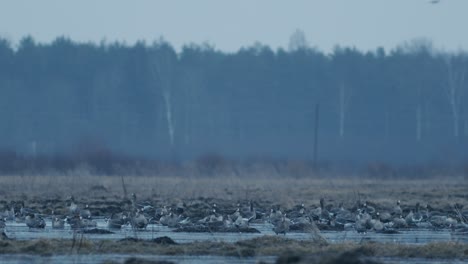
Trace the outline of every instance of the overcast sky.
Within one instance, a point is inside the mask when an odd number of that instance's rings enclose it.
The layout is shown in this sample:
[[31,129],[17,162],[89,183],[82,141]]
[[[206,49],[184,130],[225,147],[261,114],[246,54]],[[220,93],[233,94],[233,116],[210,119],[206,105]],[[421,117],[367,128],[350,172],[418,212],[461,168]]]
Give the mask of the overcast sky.
[[0,36],[8,39],[16,44],[24,36],[29,34],[40,42],[49,42],[57,37],[63,35],[77,41],[86,41],[100,42],[103,38],[110,42],[117,40],[132,44],[137,40],[145,40],[149,43],[162,36],[177,48],[186,43],[200,43],[207,42],[221,50],[234,52],[243,46],[249,46],[258,41],[274,48],[283,47],[287,48],[290,35],[298,28],[304,31],[310,44],[324,51],[329,51],[337,44],[344,46],[354,46],[362,50],[373,50],[380,45],[388,49],[416,38],[427,38],[433,40],[436,47],[448,50],[468,49],[468,0],[442,0],[437,4],[431,4],[429,0],[254,0],[105,0],[0,0]]

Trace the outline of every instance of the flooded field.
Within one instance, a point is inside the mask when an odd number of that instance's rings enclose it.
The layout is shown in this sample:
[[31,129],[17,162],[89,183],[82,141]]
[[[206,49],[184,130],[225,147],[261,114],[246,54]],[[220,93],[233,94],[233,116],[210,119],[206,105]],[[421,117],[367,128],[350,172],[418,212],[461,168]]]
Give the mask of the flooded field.
[[[145,230],[134,231],[130,226],[125,226],[118,230],[112,230],[110,234],[83,234],[84,238],[91,240],[120,240],[126,238],[136,238],[146,240],[165,236],[169,237],[178,243],[189,243],[197,241],[224,242],[231,243],[248,239],[270,235],[275,235],[270,224],[251,224],[252,227],[260,231],[260,233],[223,233],[215,232],[211,233],[181,232],[173,232],[173,229],[159,224],[149,224]],[[364,234],[358,233],[354,230],[344,231],[321,231],[320,234],[330,243],[356,242],[371,241],[383,243],[414,244],[425,244],[433,242],[461,242],[468,243],[468,234],[457,234],[448,229],[406,229],[394,234],[385,234],[373,232],[369,232]],[[72,230],[69,226],[62,229],[51,229],[51,220],[47,220],[45,229],[30,229],[22,223],[6,223],[5,232],[9,238],[20,240],[43,239],[72,239],[78,235],[76,230]],[[310,240],[314,238],[310,233],[298,232],[291,232],[279,236],[298,240]],[[97,219],[97,228],[104,230],[108,229],[106,223],[103,219]]]
[[[46,177],[3,178],[1,183],[7,187],[0,194],[4,237],[0,239],[0,263],[144,263],[150,261],[165,261],[169,263],[307,263],[325,259],[322,263],[341,263],[340,257],[353,257],[360,263],[462,263],[468,261],[468,226],[466,221],[468,204],[467,184],[459,179],[439,180],[384,181],[339,179],[335,181],[315,179],[256,179],[250,182],[245,179],[230,179],[226,181],[215,179],[192,180],[138,177],[126,184],[122,195],[122,178],[98,177],[91,185],[90,178],[82,177],[77,179],[66,177],[53,181]],[[281,256],[290,256],[303,262],[293,262],[289,259],[281,260]],[[59,227],[55,226],[58,220],[63,224]]]

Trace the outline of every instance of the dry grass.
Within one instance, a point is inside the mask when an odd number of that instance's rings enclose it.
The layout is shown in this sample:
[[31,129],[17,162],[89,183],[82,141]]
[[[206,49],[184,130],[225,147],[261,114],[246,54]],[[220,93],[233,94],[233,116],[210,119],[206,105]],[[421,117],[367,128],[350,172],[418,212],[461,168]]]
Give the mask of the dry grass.
[[[125,185],[128,192],[135,192],[140,199],[159,200],[170,202],[197,199],[201,197],[236,201],[253,200],[279,204],[288,208],[303,202],[307,206],[317,205],[320,197],[325,197],[327,201],[336,203],[343,202],[345,206],[351,206],[357,199],[366,200],[385,206],[390,206],[397,200],[401,200],[403,204],[429,203],[434,207],[445,207],[457,203],[467,205],[468,195],[466,191],[468,187],[468,183],[464,177],[398,180],[373,179],[351,177],[353,178],[309,178],[277,177],[269,178],[265,176],[255,177],[239,177],[235,176],[215,177],[185,177],[169,175],[165,176],[124,176]],[[0,176],[0,200],[27,200],[63,199],[71,194],[82,200],[121,199],[124,195],[121,177],[88,175],[83,175],[43,176]]]
[[85,240],[81,242],[79,252],[73,251],[73,241],[61,239],[18,241],[11,240],[7,241],[0,241],[0,254],[41,254],[41,255],[78,253],[83,254],[127,253],[138,254],[171,255],[214,255],[243,257],[260,256],[303,255],[335,255],[352,252],[365,256],[386,257],[401,257],[406,258],[410,257],[427,258],[457,258],[464,259],[468,258],[468,244],[452,242],[431,243],[426,245],[412,245],[377,243],[376,242],[362,243],[351,242],[338,244],[330,244],[295,240],[274,236],[264,236],[262,237],[233,243],[219,242],[196,242],[184,244],[169,245],[159,244],[149,241],[93,241]]

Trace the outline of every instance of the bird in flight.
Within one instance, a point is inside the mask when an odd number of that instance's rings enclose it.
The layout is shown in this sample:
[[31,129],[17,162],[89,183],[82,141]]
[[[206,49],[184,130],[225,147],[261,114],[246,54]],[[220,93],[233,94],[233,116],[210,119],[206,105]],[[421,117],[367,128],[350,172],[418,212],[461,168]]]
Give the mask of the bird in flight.
[[431,4],[437,4],[441,1],[439,0],[432,0],[428,2]]

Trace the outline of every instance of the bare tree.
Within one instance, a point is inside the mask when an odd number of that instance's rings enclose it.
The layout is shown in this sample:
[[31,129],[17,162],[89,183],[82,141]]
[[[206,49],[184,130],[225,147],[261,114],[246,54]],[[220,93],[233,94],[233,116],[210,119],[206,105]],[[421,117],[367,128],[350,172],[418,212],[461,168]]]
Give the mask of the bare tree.
[[460,127],[461,109],[463,93],[466,88],[466,81],[465,83],[467,73],[466,64],[462,61],[455,61],[454,56],[448,55],[445,59],[445,63],[447,71],[447,78],[446,91],[452,115],[454,137],[459,138]]
[[340,139],[343,139],[345,134],[345,123],[347,110],[348,108],[351,95],[350,91],[348,91],[347,86],[343,83],[342,82],[339,88],[339,102],[338,106],[339,110],[339,135]]
[[150,55],[149,60],[150,68],[156,81],[160,85],[164,107],[164,112],[167,126],[167,130],[170,146],[174,148],[175,139],[176,125],[174,117],[174,109],[173,102],[175,73],[176,69],[177,57],[175,53],[167,43],[163,42],[157,44],[157,48]]

